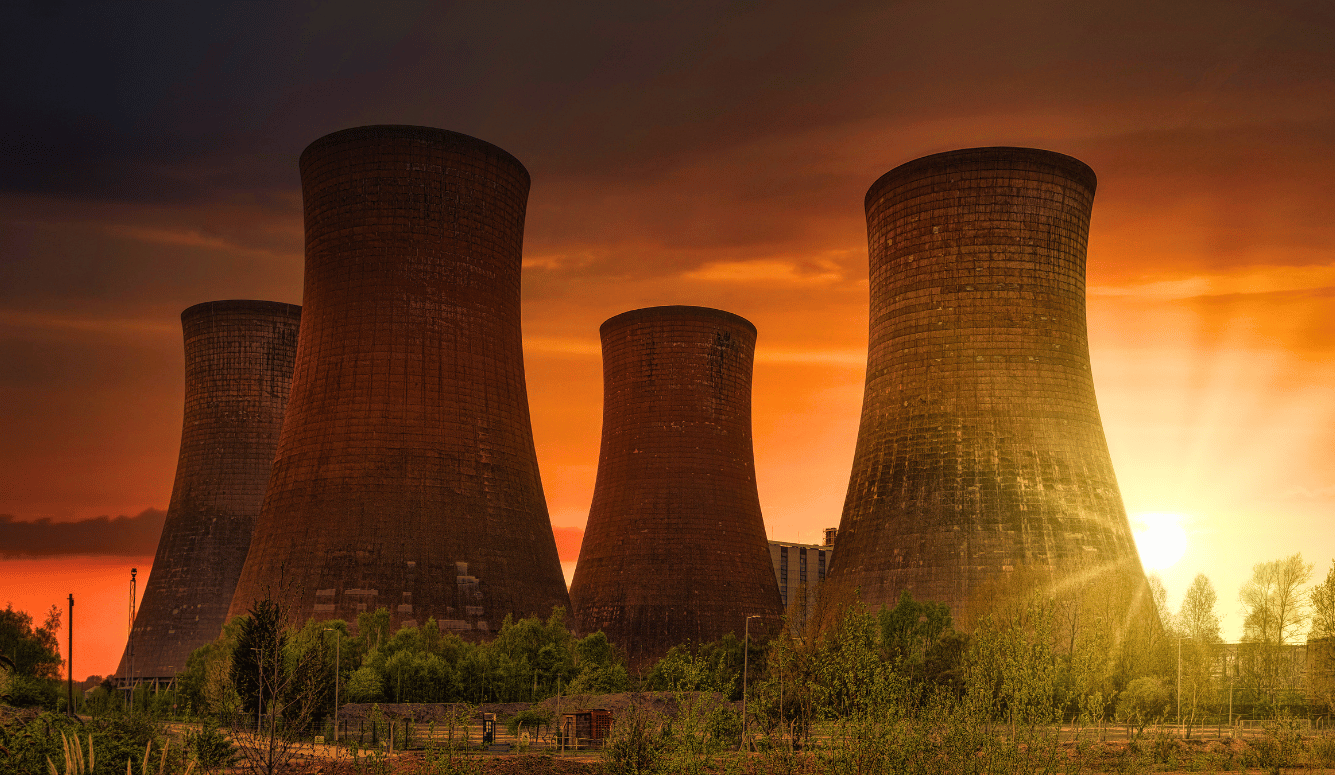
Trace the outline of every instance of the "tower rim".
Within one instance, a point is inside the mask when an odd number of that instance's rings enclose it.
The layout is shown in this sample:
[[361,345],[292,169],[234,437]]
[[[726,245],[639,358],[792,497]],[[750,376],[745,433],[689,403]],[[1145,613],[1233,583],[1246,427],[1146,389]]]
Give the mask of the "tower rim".
[[180,315],[182,321],[214,313],[235,312],[247,312],[295,317],[299,317],[302,309],[301,305],[274,301],[247,299],[226,299],[198,303],[186,308]]
[[508,151],[494,144],[470,135],[441,128],[406,124],[374,124],[346,128],[323,135],[306,146],[299,158],[298,167],[304,171],[311,157],[326,147],[343,141],[373,139],[403,139],[435,144],[455,144],[471,146],[485,153],[499,157],[511,164],[521,173],[526,181],[531,181],[530,173],[522,162]]
[[927,170],[952,166],[973,166],[980,162],[1016,161],[1045,166],[1063,173],[1069,178],[1087,187],[1092,197],[1097,187],[1097,175],[1089,165],[1077,158],[1057,151],[1019,146],[983,146],[942,152],[917,158],[899,165],[879,177],[869,188],[864,199],[864,210],[870,212],[881,194],[895,183],[920,176]]
[[737,314],[714,308],[688,305],[664,305],[637,309],[624,312],[607,319],[600,327],[600,335],[604,336],[608,333],[619,328],[639,322],[661,320],[721,320],[740,326],[750,331],[753,336],[757,334],[757,328],[753,323]]

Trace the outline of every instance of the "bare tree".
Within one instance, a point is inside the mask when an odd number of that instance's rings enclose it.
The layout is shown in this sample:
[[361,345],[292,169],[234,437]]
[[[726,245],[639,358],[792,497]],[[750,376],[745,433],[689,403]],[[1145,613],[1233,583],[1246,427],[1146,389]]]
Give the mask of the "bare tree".
[[1245,613],[1243,642],[1250,654],[1246,666],[1255,688],[1273,703],[1280,689],[1290,689],[1294,671],[1285,656],[1285,646],[1294,643],[1307,624],[1309,606],[1305,587],[1311,579],[1313,565],[1303,561],[1299,553],[1287,558],[1255,565],[1252,578],[1241,588],[1239,595]]

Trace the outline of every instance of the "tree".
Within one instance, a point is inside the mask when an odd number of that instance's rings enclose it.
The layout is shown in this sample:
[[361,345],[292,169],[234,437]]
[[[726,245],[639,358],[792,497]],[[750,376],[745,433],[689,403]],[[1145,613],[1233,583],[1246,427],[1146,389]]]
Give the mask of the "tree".
[[1144,677],[1133,680],[1119,698],[1116,709],[1116,718],[1134,728],[1137,736],[1143,732],[1145,726],[1161,720],[1169,710],[1171,699],[1169,691],[1157,677]]
[[54,709],[58,699],[57,683],[63,663],[59,653],[57,636],[60,626],[60,611],[53,605],[42,626],[34,628],[32,617],[24,611],[15,611],[10,604],[0,614],[0,653],[4,658],[0,671],[0,695],[4,702],[17,706],[40,706]]
[[284,617],[280,607],[271,597],[267,596],[253,604],[240,624],[230,668],[230,677],[242,702],[242,709],[248,713],[254,713],[261,702],[275,697],[274,675],[272,670],[261,666],[272,664],[274,659],[280,657],[288,639],[283,631]]
[[1182,641],[1180,645],[1180,688],[1185,718],[1193,721],[1200,702],[1209,699],[1214,687],[1212,668],[1217,655],[1220,639],[1220,621],[1216,611],[1217,595],[1207,576],[1198,573],[1184,596],[1176,621]]
[[1243,643],[1247,647],[1244,651],[1243,668],[1254,689],[1274,704],[1281,689],[1291,689],[1297,672],[1285,657],[1285,646],[1294,642],[1307,623],[1308,602],[1305,587],[1310,580],[1313,567],[1297,553],[1289,557],[1255,565],[1252,578],[1240,589],[1239,597],[1244,606],[1245,613]]
[[1313,588],[1311,596],[1312,623],[1308,638],[1309,678],[1314,695],[1326,704],[1328,708],[1335,708],[1335,563],[1332,563],[1325,580]]
[[1312,619],[1309,640],[1329,638],[1335,638],[1335,562],[1333,562],[1325,580],[1313,588],[1310,598]]
[[0,614],[0,653],[12,660],[15,675],[41,679],[60,679],[60,668],[64,663],[59,652],[57,633],[60,628],[60,610],[53,604],[42,627],[34,628],[32,616],[25,612],[14,610],[11,602]]

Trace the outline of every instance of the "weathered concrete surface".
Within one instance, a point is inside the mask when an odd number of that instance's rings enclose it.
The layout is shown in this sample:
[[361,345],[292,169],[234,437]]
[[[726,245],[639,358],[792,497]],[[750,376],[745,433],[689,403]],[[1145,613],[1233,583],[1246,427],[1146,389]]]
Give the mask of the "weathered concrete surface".
[[601,630],[626,652],[632,669],[647,665],[681,642],[709,642],[731,632],[742,638],[747,615],[761,615],[750,627],[754,635],[776,626],[783,611],[770,559],[755,479],[751,424],[751,381],[756,331],[749,322],[731,313],[700,307],[670,306],[630,311],[607,320],[601,328],[604,363],[604,407],[600,458],[592,505],[570,594],[581,632]]
[[538,470],[527,400],[520,329],[521,251],[529,175],[519,162],[500,148],[461,134],[424,127],[374,126],[339,131],[315,141],[300,157],[306,231],[305,309],[289,410],[257,529],[230,613],[241,614],[268,589],[290,606],[292,620],[340,618],[354,621],[358,612],[388,607],[394,628],[433,617],[443,629],[477,640],[494,634],[506,615],[546,614],[568,600]]
[[1086,333],[1085,280],[1086,247],[1096,179],[1092,169],[1074,158],[1046,151],[1017,148],[979,148],[927,156],[894,169],[871,186],[866,198],[870,267],[870,338],[864,405],[852,473],[825,599],[846,602],[856,589],[865,603],[893,605],[905,588],[917,598],[949,603],[958,620],[968,621],[989,607],[985,597],[1015,568],[1038,569],[1056,582],[1095,583],[1102,574],[1118,571],[1143,577],[1113,470],[1095,398]]
[[127,647],[116,673],[120,680],[171,678],[183,670],[190,652],[216,638],[220,632],[249,547],[254,522],[262,504],[289,395],[301,313],[299,306],[267,301],[231,300],[208,302],[187,308],[181,315],[185,349],[185,402],[181,445],[174,486],[157,551]]

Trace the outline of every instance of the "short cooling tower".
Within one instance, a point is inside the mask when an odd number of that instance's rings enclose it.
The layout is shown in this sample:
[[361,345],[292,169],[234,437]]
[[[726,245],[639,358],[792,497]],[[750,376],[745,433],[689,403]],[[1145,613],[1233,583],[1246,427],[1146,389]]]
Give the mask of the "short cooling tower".
[[553,606],[569,604],[538,470],[530,423],[520,332],[521,247],[530,176],[508,152],[478,139],[439,129],[405,126],[369,126],[332,133],[312,143],[300,157],[306,234],[304,313],[291,398],[263,508],[230,613],[239,615],[266,592],[290,607],[291,620],[339,618],[354,622],[358,613],[388,607],[393,628],[433,618],[440,630],[479,640],[495,633],[505,616],[548,615]]
[[156,556],[132,630],[131,637],[116,673],[121,683],[158,679],[169,680],[185,669],[188,654],[218,637],[251,541],[252,528],[263,501],[289,393],[301,313],[299,306],[267,301],[234,300],[199,303],[181,313],[185,348],[185,399],[182,438],[174,486]]
[[607,320],[601,327],[604,368],[604,407],[601,451],[592,505],[570,594],[581,631],[602,631],[627,653],[632,669],[646,666],[676,644],[709,642],[731,632],[742,638],[748,615],[760,615],[751,625],[752,636],[777,628],[782,608],[757,495],[751,434],[751,381],[756,329],[748,321],[730,313],[701,307],[671,306],[630,311]]
[[1089,166],[1062,154],[1022,148],[979,148],[938,154],[904,164],[879,179],[866,194],[870,263],[870,340],[863,411],[850,483],[825,597],[848,602],[856,590],[864,603],[893,605],[905,589],[918,599],[946,602],[965,623],[989,608],[985,597],[1015,569],[1037,572],[1053,582],[1086,584],[1114,571],[1144,579],[1118,489],[1095,398],[1086,333],[1085,280],[1086,247],[1096,178]]

